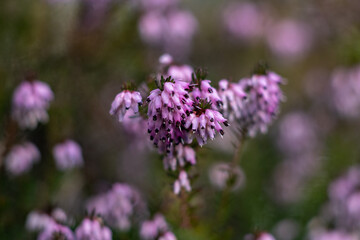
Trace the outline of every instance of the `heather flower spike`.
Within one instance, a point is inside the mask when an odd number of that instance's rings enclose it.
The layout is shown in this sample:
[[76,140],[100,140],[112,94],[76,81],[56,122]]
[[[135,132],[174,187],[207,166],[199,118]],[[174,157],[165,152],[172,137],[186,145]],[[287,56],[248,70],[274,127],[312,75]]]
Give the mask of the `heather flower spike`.
[[11,175],[16,176],[23,174],[29,171],[33,165],[34,164],[40,161],[40,153],[36,146],[33,144],[29,142],[25,142],[25,143],[17,145],[14,146],[10,151],[5,158],[5,166],[7,170]]
[[191,190],[190,182],[187,173],[183,170],[181,170],[178,179],[174,182],[173,191],[176,195],[180,194],[181,190],[181,188],[183,188],[188,192],[192,191]]
[[221,136],[225,134],[220,124],[226,125],[224,126],[229,126],[229,124],[225,118],[223,117],[221,113],[215,110],[210,109],[212,103],[204,101],[200,101],[200,104],[196,106],[193,112],[189,116],[185,124],[186,129],[190,129],[195,136],[200,146],[203,146],[207,141],[209,139],[213,140],[217,132],[220,133]]
[[19,86],[15,89],[12,102],[12,115],[13,119],[17,121],[20,127],[24,129],[35,129],[38,123],[46,123],[48,120],[48,115],[47,110],[49,107],[50,103],[53,99],[54,95],[48,84],[37,80],[35,80],[35,76],[29,76],[27,80],[22,82]]
[[111,240],[112,238],[112,234],[111,230],[107,227],[103,225],[103,223],[101,219],[96,217],[91,217],[93,218],[85,218],[77,228],[75,231],[76,239],[79,240],[86,240],[90,239],[97,240]]
[[118,94],[116,96],[111,106],[110,113],[111,115],[115,115],[121,123],[123,121],[125,114],[127,110],[132,109],[135,114],[139,111],[139,106],[142,105],[142,98],[140,92],[126,89],[124,90]]
[[168,225],[166,222],[164,217],[160,214],[156,214],[152,220],[149,220],[145,221],[141,224],[140,233],[141,238],[145,240],[176,240],[176,239],[175,235],[171,232],[170,233]]
[[83,165],[83,160],[82,151],[80,145],[72,140],[66,140],[65,142],[57,144],[54,148],[53,150],[53,154],[55,159],[57,168],[60,170],[66,170],[81,166]]

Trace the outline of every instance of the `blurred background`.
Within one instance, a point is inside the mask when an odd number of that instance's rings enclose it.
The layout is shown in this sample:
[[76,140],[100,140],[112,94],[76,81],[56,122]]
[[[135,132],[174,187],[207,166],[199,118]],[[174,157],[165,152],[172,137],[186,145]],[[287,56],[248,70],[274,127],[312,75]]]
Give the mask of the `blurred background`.
[[[346,183],[339,187],[341,193],[333,193],[334,184],[342,178],[349,181],[349,169],[357,169],[360,155],[360,132],[360,2],[349,0],[298,1],[292,0],[251,1],[151,0],[1,0],[0,5],[0,145],[2,165],[9,146],[26,140],[34,143],[41,151],[41,160],[27,173],[14,177],[2,166],[0,171],[0,239],[34,239],[36,235],[28,233],[25,229],[26,217],[31,210],[59,206],[77,221],[85,214],[84,205],[87,199],[109,188],[115,182],[127,183],[139,190],[148,210],[146,214],[163,213],[178,239],[242,239],[245,234],[258,231],[270,231],[278,240],[315,239],[313,232],[339,231],[356,235],[360,225],[360,197],[358,193],[360,183],[357,179],[345,194]],[[235,81],[250,75],[258,61],[266,61],[271,70],[286,78],[286,84],[282,87],[286,98],[279,116],[268,132],[247,141],[241,154],[239,185],[230,192],[224,192],[216,168],[231,161],[234,152],[231,128],[225,137],[200,149],[197,159],[198,178],[193,186],[196,195],[190,203],[194,220],[190,228],[180,228],[179,201],[172,193],[171,182],[163,169],[161,157],[144,143],[145,134],[135,134],[122,126],[109,115],[110,104],[124,82],[131,81],[139,85],[158,70],[158,59],[164,53],[170,53],[177,62],[205,68],[214,85],[223,78]],[[29,72],[36,74],[37,79],[50,85],[55,97],[48,111],[49,122],[38,126],[35,130],[20,131],[11,119],[12,96],[15,89],[25,78]],[[83,149],[84,166],[67,171],[61,171],[56,168],[51,147],[68,138],[76,140]],[[140,239],[135,223],[128,231],[114,231],[113,239]]]

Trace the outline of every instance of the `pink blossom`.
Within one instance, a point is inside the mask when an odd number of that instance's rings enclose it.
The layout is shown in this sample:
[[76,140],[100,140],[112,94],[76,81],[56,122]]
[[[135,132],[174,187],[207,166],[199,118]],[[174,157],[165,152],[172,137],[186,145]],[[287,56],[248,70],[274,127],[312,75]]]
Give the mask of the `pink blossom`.
[[75,232],[77,240],[111,240],[112,238],[112,233],[110,229],[102,224],[101,219],[96,218],[90,219],[92,218],[85,218],[77,228]]
[[57,167],[58,169],[63,170],[71,169],[77,167],[82,166],[83,164],[83,160],[82,151],[80,145],[72,140],[67,140],[62,143],[57,144],[53,149],[53,153]]
[[29,81],[24,81],[15,89],[13,97],[12,106],[12,116],[18,123],[21,128],[26,129],[34,129],[39,122],[44,123],[48,122],[48,117],[47,110],[50,104],[54,97],[53,93],[50,88],[46,83],[40,81],[34,80]]
[[100,215],[111,226],[117,229],[123,230],[128,230],[131,225],[131,218],[134,214],[137,207],[141,206],[141,200],[139,194],[135,189],[128,185],[118,183],[113,185],[112,189],[102,194],[96,196],[90,199],[87,204],[87,210],[90,212],[95,211],[95,213]]
[[29,142],[25,142],[25,143],[17,145],[11,148],[10,152],[9,152],[5,158],[5,166],[8,172],[13,175],[15,176],[20,175],[27,172],[31,169],[34,164],[40,161],[40,153],[36,146],[33,144]]
[[59,224],[55,222],[50,223],[52,224],[48,224],[46,228],[39,234],[38,239],[39,240],[48,240],[59,239],[74,240],[75,238],[73,232],[67,227],[63,225]]
[[181,188],[183,188],[188,192],[192,191],[191,190],[190,181],[189,181],[187,173],[183,170],[179,172],[179,178],[174,182],[173,191],[176,195],[180,194]]
[[280,57],[289,59],[297,58],[303,56],[309,49],[311,45],[312,40],[312,36],[308,26],[303,23],[293,20],[284,20],[277,23],[271,27],[267,33],[266,39],[269,46],[273,53]]
[[110,114],[113,115],[117,116],[118,119],[121,123],[123,121],[125,114],[127,110],[132,109],[134,113],[137,113],[139,109],[139,105],[143,104],[142,103],[142,98],[139,92],[135,91],[134,91],[125,90],[116,95],[116,96],[114,100],[111,105]]
[[245,40],[250,41],[248,40],[253,40],[262,36],[264,31],[264,26],[265,22],[264,19],[264,15],[261,9],[253,3],[249,2],[243,2],[241,3],[232,3],[227,6],[223,13],[223,19],[225,26],[230,33],[236,37]]

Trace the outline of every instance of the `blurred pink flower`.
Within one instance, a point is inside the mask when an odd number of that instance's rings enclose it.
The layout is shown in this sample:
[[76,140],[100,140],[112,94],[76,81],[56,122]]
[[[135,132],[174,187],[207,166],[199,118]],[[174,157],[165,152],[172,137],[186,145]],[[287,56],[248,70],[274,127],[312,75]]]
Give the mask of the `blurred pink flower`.
[[249,2],[244,2],[240,3],[232,3],[227,6],[223,12],[223,19],[225,26],[230,33],[234,36],[241,39],[249,41],[261,37],[264,33],[264,26],[265,22],[264,15],[262,11],[256,4]]
[[33,144],[29,142],[25,142],[25,143],[17,145],[11,148],[10,152],[9,152],[5,158],[5,166],[7,171],[11,174],[15,176],[20,175],[29,171],[35,162],[36,163],[40,161],[40,153],[36,146]]
[[142,201],[140,198],[140,194],[135,189],[128,185],[124,184],[117,183],[108,191],[91,198],[88,202],[86,207],[89,212],[93,211],[103,217],[106,222],[111,226],[115,228],[123,231],[128,230],[131,226],[131,219],[137,209],[135,209],[141,207]]
[[39,122],[44,123],[48,122],[48,117],[47,110],[50,104],[54,97],[53,93],[50,88],[46,83],[36,80],[27,80],[29,81],[24,81],[15,89],[13,97],[12,106],[12,114],[13,118],[17,121],[20,127],[24,129],[34,129]]
[[49,224],[46,227],[39,235],[38,238],[38,240],[48,240],[59,239],[74,240],[75,238],[73,232],[66,226],[59,224],[54,221]]
[[78,227],[77,227],[75,231],[76,237],[77,240],[111,240],[112,238],[112,233],[110,229],[102,224],[101,219],[95,218],[91,219],[89,218],[85,218]]
[[318,148],[319,144],[319,140],[317,134],[318,130],[316,125],[313,119],[307,114],[299,111],[300,112],[292,112],[287,114],[283,116],[279,124],[278,146],[284,155],[288,156],[290,155],[301,154],[305,152],[314,151]]
[[156,239],[160,236],[164,235],[169,229],[168,225],[166,222],[164,217],[160,214],[156,214],[152,220],[149,220],[145,221],[141,224],[140,233],[141,238],[147,240],[152,240]]
[[66,170],[81,166],[83,165],[83,160],[82,151],[80,145],[72,140],[67,140],[62,143],[57,144],[54,148],[53,150],[53,154],[55,159],[56,165],[59,170]]
[[150,11],[144,14],[139,21],[139,25],[138,26],[141,38],[148,44],[157,46],[164,51],[168,52],[173,55],[177,56],[181,55],[182,56],[187,53],[189,49],[194,35],[197,29],[197,21],[194,17],[190,12],[176,9],[175,9],[165,13],[158,11]]
[[283,20],[274,24],[268,28],[266,35],[267,42],[272,52],[279,57],[287,59],[296,59],[306,54],[310,48],[312,43],[312,34],[309,26],[303,23],[293,20],[289,19],[287,20]]
[[342,68],[336,69],[332,74],[331,79],[332,101],[334,107],[341,116],[349,118],[356,118],[360,116],[360,66],[356,66],[350,69]]

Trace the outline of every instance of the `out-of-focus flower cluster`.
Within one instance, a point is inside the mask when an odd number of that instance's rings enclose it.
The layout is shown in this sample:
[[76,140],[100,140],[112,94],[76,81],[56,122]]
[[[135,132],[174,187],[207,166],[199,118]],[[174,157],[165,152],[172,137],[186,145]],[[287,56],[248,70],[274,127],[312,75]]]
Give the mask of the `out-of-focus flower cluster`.
[[91,198],[88,202],[86,207],[89,212],[93,211],[103,217],[106,222],[111,226],[117,229],[122,230],[128,230],[131,226],[131,220],[139,209],[144,207],[142,200],[138,191],[128,185],[118,183],[114,184],[110,190],[106,192]]
[[13,97],[12,109],[12,113],[13,119],[17,121],[20,127],[24,129],[33,129],[40,123],[46,123],[48,120],[47,108],[48,110],[50,103],[54,97],[53,93],[50,88],[46,83],[33,79],[35,77],[31,76],[28,80],[24,81],[15,89]]
[[147,240],[176,240],[176,238],[174,234],[170,231],[169,232],[169,227],[164,218],[161,214],[156,214],[152,220],[148,220],[143,222],[140,229],[140,235],[142,239]]
[[352,68],[340,68],[336,70],[332,73],[331,79],[332,101],[332,106],[334,106],[336,111],[343,117],[350,118],[357,118],[360,114],[360,66],[356,66]]
[[82,150],[78,143],[77,143],[72,140],[66,140],[65,142],[57,144],[54,148],[53,151],[54,156],[58,169],[63,170],[71,169],[78,166],[82,166],[83,162]]
[[[274,191],[273,195],[280,203],[293,203],[299,201],[303,195],[303,191],[306,184],[317,172],[321,163],[321,159],[319,155],[321,147],[319,133],[316,123],[312,117],[304,112],[292,112],[284,116],[279,124],[278,143],[278,147],[284,159],[276,166],[274,176]],[[292,190],[297,188],[297,191]]]
[[178,0],[139,0],[141,12],[143,12],[138,24],[139,32],[143,41],[152,46],[155,46],[178,57],[186,57],[190,49],[192,40],[197,28],[197,21],[190,11],[180,9]]
[[303,56],[311,47],[313,40],[313,30],[308,25],[301,21],[293,19],[285,19],[279,20],[273,17],[266,5],[262,5],[251,2],[234,2],[227,5],[223,12],[223,20],[225,27],[231,35],[248,43],[253,43],[261,39],[264,39],[267,45],[276,56],[283,59],[296,59]]
[[14,146],[10,151],[6,157],[5,161],[5,165],[8,172],[13,175],[16,176],[27,172],[30,170],[34,163],[39,162],[40,158],[40,153],[36,146],[33,144],[29,142],[25,142],[25,143],[17,145]]
[[358,234],[359,224],[360,198],[360,193],[359,189],[360,185],[360,166],[356,165],[350,168],[342,175],[333,181],[328,188],[329,201],[324,206],[320,214],[312,220],[309,226],[309,233],[310,239],[344,239],[359,240],[360,238]]
[[[26,227],[28,231],[38,233],[38,239],[45,240],[61,239],[72,240],[112,240],[112,231],[105,224],[105,223],[117,230],[126,231],[134,224],[138,224],[140,220],[135,218],[137,213],[143,214],[147,212],[145,204],[141,198],[139,192],[134,188],[125,184],[116,183],[109,191],[89,199],[86,208],[90,215],[85,217],[79,224],[73,233],[69,226],[74,226],[74,220],[65,213],[62,209],[58,208],[44,212],[35,210],[29,213],[26,222]],[[157,239],[168,240],[177,239],[169,230],[167,225],[163,217],[159,215],[153,225],[157,227],[156,233]],[[141,230],[140,235],[146,239],[156,239],[147,237],[149,233],[151,223],[144,221],[148,226],[148,230]]]

